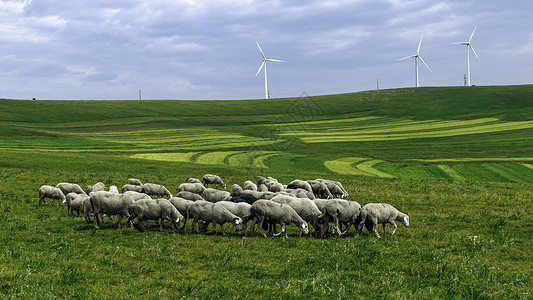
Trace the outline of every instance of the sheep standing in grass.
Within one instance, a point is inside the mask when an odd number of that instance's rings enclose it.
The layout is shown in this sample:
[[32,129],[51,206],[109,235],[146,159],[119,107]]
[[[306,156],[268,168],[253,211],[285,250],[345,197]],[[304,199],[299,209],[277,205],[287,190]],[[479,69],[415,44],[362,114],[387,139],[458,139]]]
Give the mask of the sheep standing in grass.
[[310,185],[307,181],[299,180],[292,180],[287,186],[288,189],[296,189],[300,188],[310,192],[313,193],[313,191]]
[[223,191],[211,188],[207,188],[202,194],[201,196],[207,201],[212,202],[226,201],[230,201],[231,199],[230,193],[226,191]]
[[66,199],[64,194],[61,189],[57,188],[48,185],[44,185],[39,188],[39,206],[42,203],[46,204],[45,198],[50,198],[52,199],[50,203],[47,205],[51,205],[53,203],[54,199],[58,199],[59,204],[61,205],[64,200]]
[[102,191],[105,190],[105,184],[103,182],[99,182],[91,186],[90,185],[86,187],[86,193],[87,195],[91,193],[92,192]]
[[231,212],[223,206],[216,203],[212,203],[205,201],[196,201],[189,206],[188,216],[193,218],[192,226],[196,231],[197,233],[201,232],[198,226],[198,221],[201,220],[205,221],[207,224],[212,223],[213,229],[207,233],[216,232],[216,225],[219,224],[221,228],[223,235],[226,235],[223,225],[228,222],[232,223],[235,227],[238,232],[244,229],[244,227],[242,219]]
[[328,188],[333,196],[338,197],[340,197],[346,199],[348,196],[348,194],[341,183],[337,181],[322,179],[316,179],[316,181],[323,182]]
[[195,178],[190,178],[186,181],[189,183],[200,183],[200,184],[202,183],[199,179]]
[[263,223],[265,222],[273,224],[281,224],[281,231],[273,236],[278,236],[282,234],[287,238],[286,226],[293,222],[300,230],[300,237],[302,233],[307,235],[309,231],[307,223],[300,217],[292,207],[288,205],[267,200],[258,200],[252,204],[250,210],[253,220],[250,226],[249,234],[253,235],[255,226],[256,224],[264,237],[266,237],[266,233],[263,228]]
[[322,237],[327,230],[328,224],[326,221],[325,216],[318,208],[316,204],[312,200],[305,198],[295,198],[291,196],[279,195],[271,199],[271,201],[288,205],[292,207],[298,214],[303,220],[311,224],[314,228],[318,237]]
[[69,216],[71,212],[76,211],[79,217],[81,211],[82,213],[83,211],[83,203],[85,199],[89,199],[89,196],[85,195],[81,195],[74,193],[71,193],[67,194],[63,203],[67,205],[67,213]]
[[[327,202],[325,206],[326,215],[332,218],[334,223],[334,230],[341,236],[347,233],[352,225],[356,226],[359,224],[361,211],[361,207],[358,202],[353,201],[349,201],[341,199],[332,199]],[[344,231],[341,231],[340,227],[340,223],[344,224],[346,227]]]
[[209,184],[214,184],[217,188],[219,184],[224,189],[226,189],[226,185],[218,175],[206,174],[205,174],[202,179],[205,186],[206,187],[208,187]]
[[259,190],[257,189],[257,185],[251,181],[248,180],[244,182],[243,186],[243,190],[248,190],[255,191]]
[[166,196],[170,199],[172,196],[168,189],[167,189],[162,185],[150,183],[147,183],[143,185],[143,192],[148,195],[154,195],[158,197]]
[[[127,218],[131,217],[130,216],[129,211],[129,206],[136,202],[128,195],[122,194],[117,194],[104,191],[100,191],[95,193],[90,196],[90,200],[94,217],[95,228],[99,229],[100,223],[99,218],[100,214],[105,214],[109,216],[115,215],[119,215],[119,219],[117,224],[120,229],[123,216]],[[132,224],[129,221],[126,225]]]
[[187,191],[181,191],[175,196],[177,197],[192,201],[205,200],[198,194]]
[[138,201],[142,199],[152,199],[150,196],[144,193],[133,191],[125,191],[124,194],[130,196],[134,201]]
[[143,187],[139,185],[125,184],[121,189],[122,193],[124,193],[128,191],[132,191],[142,193],[143,191]]
[[361,219],[359,224],[357,228],[357,235],[359,235],[363,229],[363,225],[365,225],[368,231],[374,232],[379,239],[380,236],[376,229],[378,224],[383,224],[384,236],[386,233],[386,224],[388,223],[392,225],[394,229],[390,235],[393,236],[397,228],[395,221],[399,221],[407,227],[409,227],[409,218],[407,214],[402,213],[391,205],[383,203],[369,203],[364,206],[361,211]]
[[246,225],[249,220],[250,220],[251,216],[250,210],[251,206],[250,204],[243,202],[236,203],[234,202],[224,201],[221,201],[216,203],[223,206],[227,209],[232,213],[237,216],[241,218],[243,223],[244,229],[244,235],[246,235]]
[[187,213],[189,207],[194,201],[189,200],[178,197],[173,197],[169,199],[169,200],[174,207],[179,211],[182,216],[184,216],[184,221],[186,224],[188,218]]
[[127,184],[139,186],[142,186],[142,182],[138,179],[131,178],[127,180]]
[[58,183],[56,186],[56,188],[58,188],[62,191],[64,195],[66,195],[71,192],[73,192],[79,194],[87,194],[83,190],[78,184],[68,183]]
[[203,184],[199,183],[181,183],[178,188],[178,192],[181,192],[186,191],[200,195],[206,190],[206,188]]
[[241,193],[243,192],[243,188],[242,188],[237,184],[233,184],[232,187],[232,193]]
[[160,230],[161,232],[163,229],[164,220],[168,220],[172,223],[172,228],[174,232],[178,229],[182,229],[185,225],[185,221],[183,216],[179,212],[171,203],[169,200],[163,199],[142,199],[132,204],[129,208],[130,215],[128,219],[128,223],[132,222],[133,219],[137,218],[139,227],[140,227],[141,231],[147,231],[143,220],[159,220]]
[[258,192],[268,192],[268,187],[264,184],[260,184],[257,189]]
[[313,191],[313,193],[316,197],[324,199],[332,199],[333,197],[331,193],[325,183],[318,181],[314,180],[310,180],[308,181],[307,181],[311,187]]
[[314,201],[315,197],[314,193],[300,188],[296,188],[298,189],[285,189],[285,192],[295,197],[300,198],[308,198]]

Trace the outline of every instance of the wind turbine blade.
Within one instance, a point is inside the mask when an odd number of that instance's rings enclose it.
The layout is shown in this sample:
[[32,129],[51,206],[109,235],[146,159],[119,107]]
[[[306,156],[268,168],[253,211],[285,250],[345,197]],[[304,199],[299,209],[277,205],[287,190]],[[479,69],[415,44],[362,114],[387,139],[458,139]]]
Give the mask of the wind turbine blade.
[[414,58],[418,56],[416,53],[415,55],[413,55],[397,59],[397,61],[407,59]]
[[476,25],[470,37],[469,42],[469,44],[472,39],[477,28],[477,25]]
[[428,71],[429,69],[431,73],[432,71],[428,65],[426,63],[421,56],[418,56],[418,57],[424,64],[428,69]]
[[283,62],[285,61],[274,59],[266,59],[266,61],[279,62]]
[[454,42],[456,43],[452,43],[450,44],[464,45],[469,45],[469,42]]
[[421,36],[417,50],[417,52],[415,53],[419,54],[419,53],[421,46],[423,35],[423,33]]
[[258,71],[257,70],[256,76],[258,76],[258,75],[264,66],[266,61],[264,59],[263,61]]
[[265,58],[265,56],[258,42],[256,40],[256,43],[260,51],[263,58],[264,60]]
[[472,45],[469,44],[468,47],[470,47],[470,48],[473,52],[477,58],[479,60],[480,60],[477,54]]

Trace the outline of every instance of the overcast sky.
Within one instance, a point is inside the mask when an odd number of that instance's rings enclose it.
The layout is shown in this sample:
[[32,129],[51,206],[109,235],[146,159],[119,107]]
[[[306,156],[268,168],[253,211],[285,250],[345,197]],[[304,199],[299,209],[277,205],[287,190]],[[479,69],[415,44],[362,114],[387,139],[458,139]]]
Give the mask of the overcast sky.
[[286,61],[267,65],[270,97],[296,97],[304,93],[311,95],[341,93],[375,89],[377,78],[381,89],[415,86],[414,59],[400,61],[396,59],[416,53],[420,35],[424,35],[420,54],[434,73],[419,65],[420,86],[450,86],[463,85],[466,71],[466,47],[450,43],[467,41],[474,27],[479,25],[472,41],[480,60],[471,55],[472,85],[533,84],[533,5],[531,0],[488,1],[484,0],[454,0],[444,1],[422,0],[300,0],[293,1],[241,0],[75,0],[0,0],[0,98],[75,99],[139,99],[139,88],[144,99],[264,99],[264,73],[255,76],[262,60],[255,41],[260,44],[267,57]]

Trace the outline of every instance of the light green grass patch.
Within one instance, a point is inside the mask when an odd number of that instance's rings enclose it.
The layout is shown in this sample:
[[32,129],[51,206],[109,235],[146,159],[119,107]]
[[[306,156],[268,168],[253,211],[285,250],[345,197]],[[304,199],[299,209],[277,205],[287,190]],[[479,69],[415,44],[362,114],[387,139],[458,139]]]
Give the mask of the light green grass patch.
[[451,167],[447,165],[439,165],[437,166],[452,178],[452,179],[457,180],[465,180],[464,176],[463,176],[458,172]]
[[389,178],[393,178],[396,177],[392,175],[378,170],[373,167],[378,164],[385,162],[384,161],[375,159],[372,160],[364,161],[356,165],[356,168],[362,171],[371,175],[380,177]]
[[328,169],[336,173],[341,174],[348,175],[352,175],[371,176],[371,174],[363,171],[352,166],[354,164],[362,161],[367,160],[367,158],[355,157],[346,157],[333,160],[324,162],[324,166]]
[[192,157],[198,153],[199,152],[188,152],[184,153],[141,153],[130,156],[132,158],[161,161],[182,162],[190,162]]
[[226,157],[241,152],[239,151],[219,151],[215,152],[210,152],[198,155],[196,159],[196,163],[203,164],[225,164],[226,162]]
[[256,167],[265,168],[269,168],[269,167],[266,163],[266,162],[269,158],[273,156],[278,155],[277,153],[267,153],[263,154],[253,157],[253,166]]

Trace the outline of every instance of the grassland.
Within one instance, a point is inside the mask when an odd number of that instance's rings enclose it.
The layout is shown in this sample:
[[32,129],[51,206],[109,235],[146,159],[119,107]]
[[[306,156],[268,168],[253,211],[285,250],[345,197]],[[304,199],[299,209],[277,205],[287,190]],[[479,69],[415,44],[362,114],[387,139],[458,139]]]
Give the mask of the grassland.
[[[2,249],[0,253],[0,298],[103,298],[314,298],[401,298],[528,299],[532,296],[533,160],[533,86],[401,89],[328,96],[249,101],[34,101],[0,100],[0,221]],[[290,238],[243,237],[231,228],[228,236],[194,234],[189,225],[177,235],[168,228],[141,233],[134,229],[116,229],[114,222],[106,222],[99,231],[76,216],[67,216],[65,207],[37,205],[37,190],[42,183],[75,182],[83,186],[100,182],[121,186],[130,177],[166,185],[173,193],[188,177],[200,177],[207,172],[221,175],[229,186],[260,176],[273,176],[285,183],[293,179],[329,178],[341,181],[355,202],[389,202],[411,216],[411,228],[399,228],[395,236],[378,239],[367,233],[346,238],[297,238],[296,228],[289,227]]]

